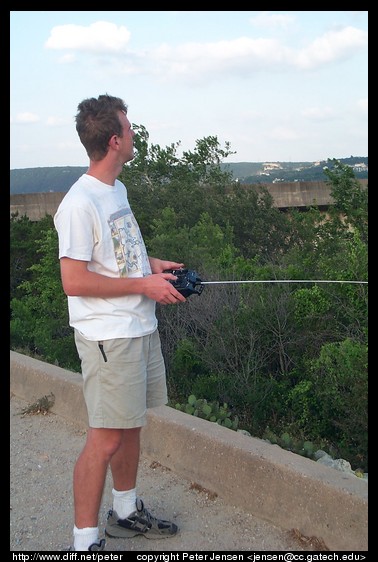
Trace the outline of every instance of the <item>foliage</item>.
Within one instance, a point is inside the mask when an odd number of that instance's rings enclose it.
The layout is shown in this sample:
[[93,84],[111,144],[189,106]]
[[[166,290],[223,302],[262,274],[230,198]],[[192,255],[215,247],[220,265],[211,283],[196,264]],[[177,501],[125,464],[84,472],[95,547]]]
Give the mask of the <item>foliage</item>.
[[19,285],[18,290],[22,296],[13,298],[11,302],[12,312],[10,326],[11,348],[16,349],[22,349],[42,358],[47,361],[74,370],[79,370],[79,363],[71,329],[68,325],[68,315],[66,297],[62,289],[60,278],[59,260],[57,258],[57,235],[55,229],[47,228],[40,239],[35,241],[36,245],[36,253],[41,255],[40,260],[29,268],[30,278],[24,281]]
[[35,242],[45,231],[53,226],[52,217],[48,216],[36,222],[31,221],[26,215],[20,216],[19,213],[11,214],[10,223],[10,297],[11,299],[19,295],[18,287],[25,281],[31,279],[31,266],[41,260],[41,254],[36,253],[35,248]]
[[199,217],[198,222],[191,227],[180,225],[174,210],[167,207],[161,212],[161,217],[153,221],[152,234],[149,244],[149,253],[153,255],[166,256],[189,265],[191,269],[203,270],[205,266],[212,271],[216,271],[222,263],[231,261],[238,251],[232,242],[232,232],[231,228],[222,229],[219,225],[215,224],[209,214],[204,212]]
[[325,434],[328,440],[336,447],[341,457],[349,459],[354,466],[367,465],[368,391],[368,346],[348,339],[341,342],[331,343],[324,346],[321,351],[319,357],[309,362],[307,375],[311,384],[309,388],[309,398],[310,415],[306,424],[306,432],[316,438]]
[[278,435],[268,428],[267,428],[262,437],[263,439],[268,441],[273,444],[277,444],[282,448],[308,458],[316,460],[316,452],[319,450],[323,450],[328,453],[331,457],[335,457],[336,451],[326,442],[316,442],[291,435],[287,430]]
[[237,430],[239,421],[237,416],[234,416],[228,407],[227,403],[219,404],[219,402],[209,402],[205,399],[197,399],[195,395],[191,394],[188,398],[187,402],[182,404],[178,403],[174,404],[176,409],[183,412],[209,421],[233,430]]
[[325,173],[328,178],[328,183],[331,187],[331,195],[335,201],[335,205],[331,207],[330,211],[334,224],[338,223],[339,228],[349,231],[351,235],[356,231],[358,231],[362,240],[367,244],[368,236],[368,193],[367,189],[362,189],[351,168],[335,159],[332,159],[333,167],[325,169]]
[[[203,397],[201,405],[226,404],[240,426],[259,438],[268,432],[307,456],[312,447],[307,443],[324,443],[361,469],[367,470],[367,317],[368,289],[366,284],[337,284],[330,281],[367,280],[367,191],[354,179],[352,169],[333,161],[326,172],[335,202],[326,215],[315,207],[305,212],[282,212],[274,208],[268,191],[256,186],[240,186],[219,164],[230,152],[230,145],[220,146],[216,137],[208,137],[197,142],[194,150],[178,155],[179,142],[168,147],[149,146],[147,130],[140,126],[136,139],[137,157],[125,167],[120,177],[127,187],[130,202],[145,238],[149,254],[184,262],[188,268],[195,269],[203,280],[247,280],[255,283],[206,285],[201,295],[194,295],[176,307],[156,306],[166,367],[169,394],[174,403],[181,404],[191,395]],[[73,370],[80,370],[72,330],[68,327],[67,302],[61,286],[57,250],[57,237],[50,218],[33,224],[24,217],[11,217],[11,347]]]
[[233,241],[242,256],[246,259],[252,259],[257,256],[262,263],[276,261],[278,257],[287,250],[287,243],[290,231],[290,223],[287,215],[273,206],[273,198],[265,187],[257,188],[253,187],[249,188],[236,184],[228,191],[227,204],[222,203],[219,207],[218,215],[214,219],[221,225],[231,224],[234,237]]

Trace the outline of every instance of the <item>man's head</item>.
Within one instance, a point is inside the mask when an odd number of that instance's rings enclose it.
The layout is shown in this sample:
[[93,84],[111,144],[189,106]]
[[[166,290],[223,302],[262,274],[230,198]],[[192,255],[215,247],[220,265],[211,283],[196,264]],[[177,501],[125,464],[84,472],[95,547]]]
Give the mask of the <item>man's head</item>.
[[109,141],[114,134],[121,138],[123,137],[123,124],[120,119],[120,112],[127,114],[127,106],[122,99],[106,94],[101,95],[97,98],[89,98],[82,101],[78,106],[78,111],[76,117],[76,129],[80,139],[90,159],[94,161],[101,161],[106,155],[109,148]]

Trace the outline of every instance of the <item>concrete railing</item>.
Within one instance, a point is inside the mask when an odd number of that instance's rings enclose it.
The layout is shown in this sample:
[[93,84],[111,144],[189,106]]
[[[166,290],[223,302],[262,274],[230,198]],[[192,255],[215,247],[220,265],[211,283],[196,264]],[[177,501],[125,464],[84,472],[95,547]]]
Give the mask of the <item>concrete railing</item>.
[[[235,505],[260,518],[287,530],[297,529],[304,535],[322,539],[331,551],[368,551],[368,483],[351,474],[344,473],[270,444],[176,410],[167,406],[148,411],[148,429],[142,429],[142,454],[173,470],[176,474],[213,492],[230,504]],[[10,356],[10,391],[30,404],[46,395],[54,394],[55,401],[52,412],[83,426],[87,425],[87,414],[81,391],[82,379],[80,375],[11,351]]]

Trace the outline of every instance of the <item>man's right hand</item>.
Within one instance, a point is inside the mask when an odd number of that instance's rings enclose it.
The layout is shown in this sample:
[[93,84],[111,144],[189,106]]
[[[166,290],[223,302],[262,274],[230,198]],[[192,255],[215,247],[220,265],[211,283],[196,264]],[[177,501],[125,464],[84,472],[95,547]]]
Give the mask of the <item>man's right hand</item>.
[[186,298],[168,281],[172,280],[176,280],[178,277],[170,273],[161,273],[157,274],[152,274],[143,278],[144,284],[144,289],[143,294],[162,305],[172,304],[177,304],[181,302],[185,302]]

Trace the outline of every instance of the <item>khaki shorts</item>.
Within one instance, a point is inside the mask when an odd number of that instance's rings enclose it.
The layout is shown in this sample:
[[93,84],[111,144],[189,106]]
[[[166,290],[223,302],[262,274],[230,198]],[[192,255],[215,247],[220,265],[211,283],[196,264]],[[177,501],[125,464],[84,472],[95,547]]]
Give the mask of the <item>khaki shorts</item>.
[[81,364],[83,379],[83,392],[88,414],[89,426],[95,428],[134,428],[146,425],[146,409],[168,404],[165,367],[158,330],[149,335],[135,338],[123,338],[101,341],[88,341],[75,329],[75,341]]

